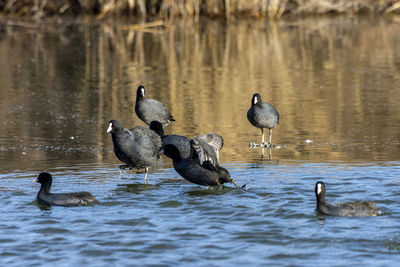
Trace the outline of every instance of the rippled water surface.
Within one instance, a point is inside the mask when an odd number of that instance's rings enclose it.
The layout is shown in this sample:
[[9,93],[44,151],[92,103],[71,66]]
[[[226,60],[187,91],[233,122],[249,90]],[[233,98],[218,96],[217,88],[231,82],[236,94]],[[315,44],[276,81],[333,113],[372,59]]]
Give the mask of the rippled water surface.
[[[274,23],[260,21],[222,22],[217,20],[194,23],[179,20],[161,27],[133,26],[127,22],[60,21],[35,23],[0,20],[0,109],[2,116],[0,135],[0,260],[1,266],[57,266],[192,265],[197,266],[274,265],[333,266],[354,265],[393,266],[400,261],[400,153],[400,90],[400,21],[396,18],[336,17],[315,19],[285,20]],[[146,185],[143,172],[118,172],[119,163],[113,154],[111,137],[105,132],[109,119],[117,119],[127,127],[143,125],[133,111],[138,84],[146,85],[148,96],[162,101],[177,119],[165,132],[192,136],[209,132],[221,133],[225,142],[221,154],[222,164],[240,185],[247,184],[246,190],[229,186],[219,189],[208,188],[189,183],[178,175],[167,158],[163,158],[159,167],[152,169]],[[102,204],[86,207],[39,209],[34,199],[40,185],[30,182],[44,169],[54,175],[52,192],[91,191]],[[328,202],[371,200],[382,210],[382,215],[374,217],[328,217],[315,214],[314,184],[320,180],[326,182]],[[272,103],[280,113],[280,123],[273,131],[273,150],[250,149],[247,143],[261,140],[261,132],[246,120],[252,94],[258,91],[265,101]]]

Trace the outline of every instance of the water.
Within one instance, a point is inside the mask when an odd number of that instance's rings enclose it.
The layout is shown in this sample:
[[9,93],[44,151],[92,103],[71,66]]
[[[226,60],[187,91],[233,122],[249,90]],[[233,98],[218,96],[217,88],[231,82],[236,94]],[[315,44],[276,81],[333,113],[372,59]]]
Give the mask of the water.
[[[179,20],[165,27],[137,30],[126,22],[61,21],[36,24],[9,21],[0,27],[0,109],[2,116],[0,131],[0,228],[0,264],[10,266],[149,265],[194,265],[199,266],[272,265],[335,266],[367,264],[377,266],[394,265],[400,261],[399,212],[400,170],[399,151],[400,93],[398,89],[400,73],[399,23],[396,17],[383,18],[365,17],[337,17],[280,21],[275,23],[260,21],[244,21],[227,24],[218,20],[195,23]],[[161,100],[177,119],[165,131],[189,136],[216,131],[225,138],[220,160],[240,185],[247,184],[247,190],[236,190],[228,186],[219,190],[194,185],[179,177],[165,157],[160,167],[151,170],[148,185],[143,182],[144,173],[132,171],[120,173],[116,167],[119,163],[112,151],[111,137],[105,132],[109,119],[117,119],[127,127],[142,125],[133,109],[138,84],[146,85],[148,96]],[[53,192],[91,191],[102,204],[86,207],[40,209],[34,202],[39,186],[30,182],[43,170],[53,173]],[[382,216],[363,218],[326,217],[315,214],[314,184],[320,180],[326,182],[328,202],[371,200],[384,212]],[[259,92],[265,101],[272,103],[281,115],[280,123],[273,131],[273,143],[277,145],[272,151],[248,148],[248,142],[261,140],[261,132],[249,124],[246,115],[253,92]]]

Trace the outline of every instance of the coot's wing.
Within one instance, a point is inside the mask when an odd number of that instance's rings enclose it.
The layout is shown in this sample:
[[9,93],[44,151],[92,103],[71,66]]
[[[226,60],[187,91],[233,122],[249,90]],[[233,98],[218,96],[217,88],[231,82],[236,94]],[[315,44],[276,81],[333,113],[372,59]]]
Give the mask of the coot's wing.
[[149,122],[148,121],[149,124],[152,120],[156,120],[164,124],[165,124],[166,121],[175,119],[173,117],[167,108],[160,102],[154,99],[143,99],[142,104],[141,108],[140,106],[141,111],[146,118]]
[[211,161],[207,160],[203,162],[202,165],[205,168],[212,171],[216,171],[217,169],[217,168]]
[[213,147],[213,148],[219,152],[222,149],[223,145],[223,138],[219,135],[215,133],[210,133],[208,134],[200,135],[193,138],[198,140]]
[[160,136],[158,135],[152,130],[148,128],[140,126],[138,126],[131,129],[130,130],[132,134],[132,139],[131,144],[133,148],[134,153],[139,153],[135,156],[154,155],[158,155],[162,148],[162,142]]
[[337,211],[337,215],[344,216],[371,216],[375,215],[378,210],[378,209],[374,203],[370,201],[357,201],[353,202],[342,202],[334,203],[329,206],[335,207]]
[[76,192],[72,193],[68,193],[52,194],[45,200],[47,201],[53,205],[60,206],[80,206],[87,205],[91,203],[98,203],[98,202],[94,196],[88,192]]
[[255,112],[257,116],[258,125],[259,124],[266,128],[272,128],[276,126],[279,122],[279,114],[277,110],[271,104],[264,102],[258,107],[256,107]]
[[219,165],[219,153],[223,146],[223,139],[220,135],[213,133],[211,134],[206,134],[197,136],[193,138],[193,145],[192,145],[198,155],[200,160],[200,164],[201,164],[205,161],[209,160],[212,164],[217,165]]

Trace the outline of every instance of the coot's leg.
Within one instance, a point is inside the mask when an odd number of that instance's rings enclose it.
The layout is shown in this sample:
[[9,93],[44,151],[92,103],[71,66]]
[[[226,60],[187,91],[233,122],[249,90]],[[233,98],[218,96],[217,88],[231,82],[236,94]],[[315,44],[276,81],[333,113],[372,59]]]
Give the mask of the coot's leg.
[[145,169],[145,179],[144,177],[145,183],[147,183],[147,177],[149,168],[147,166]]
[[262,134],[262,141],[260,145],[260,146],[264,146],[264,128],[261,128]]

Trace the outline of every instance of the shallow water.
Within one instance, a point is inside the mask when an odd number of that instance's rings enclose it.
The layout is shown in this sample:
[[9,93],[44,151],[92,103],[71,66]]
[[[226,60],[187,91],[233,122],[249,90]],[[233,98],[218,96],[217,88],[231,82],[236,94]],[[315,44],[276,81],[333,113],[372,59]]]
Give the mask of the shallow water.
[[[7,266],[70,265],[194,265],[199,266],[243,265],[302,265],[335,266],[368,264],[377,266],[392,265],[400,261],[399,212],[400,172],[399,149],[400,93],[398,89],[400,73],[400,22],[396,18],[336,17],[298,20],[283,20],[276,23],[245,21],[226,24],[220,21],[202,21],[198,24],[179,21],[161,28],[136,30],[125,22],[100,24],[90,21],[25,24],[10,21],[0,27],[0,110],[3,115],[0,130],[0,211],[3,215],[0,221],[0,263]],[[225,142],[221,155],[222,163],[240,185],[247,184],[247,190],[236,190],[228,186],[218,190],[194,185],[179,177],[167,158],[149,174],[149,183],[145,185],[143,172],[119,172],[116,167],[120,164],[113,154],[111,137],[105,132],[109,119],[117,119],[127,127],[142,125],[133,109],[138,84],[145,84],[149,96],[160,100],[169,107],[176,120],[165,131],[190,136],[210,132],[222,134]],[[87,207],[39,209],[34,202],[39,186],[30,182],[43,170],[51,172],[54,178],[52,190],[56,192],[91,191],[102,204]],[[328,202],[372,199],[383,212],[381,216],[366,218],[323,217],[315,213],[314,184],[320,180],[326,182]],[[247,143],[261,140],[260,131],[249,124],[246,115],[253,92],[259,92],[265,101],[272,103],[280,112],[280,123],[273,131],[273,143],[277,146],[270,151],[249,148]]]

